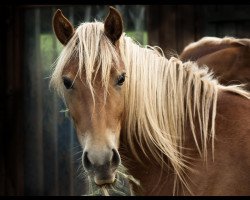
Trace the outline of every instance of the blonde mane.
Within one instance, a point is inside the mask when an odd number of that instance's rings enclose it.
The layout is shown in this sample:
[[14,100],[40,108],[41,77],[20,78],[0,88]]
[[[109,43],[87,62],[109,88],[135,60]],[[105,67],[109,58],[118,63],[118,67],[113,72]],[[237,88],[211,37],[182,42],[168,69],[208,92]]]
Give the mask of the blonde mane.
[[[126,75],[125,87],[124,126],[126,140],[130,146],[132,151],[140,161],[135,148],[135,143],[137,141],[144,153],[147,147],[160,165],[167,166],[163,159],[163,155],[167,156],[174,170],[177,180],[179,180],[188,188],[187,182],[185,180],[185,170],[190,168],[188,164],[188,160],[183,153],[183,140],[185,137],[185,123],[188,118],[189,123],[197,149],[201,156],[206,160],[208,140],[211,139],[212,147],[214,147],[216,109],[218,94],[220,90],[225,90],[235,92],[250,99],[250,94],[237,85],[227,86],[220,85],[209,72],[207,67],[200,68],[193,62],[182,63],[179,59],[173,57],[168,60],[159,50],[150,46],[142,47],[124,34],[122,34],[119,43],[119,49],[121,58],[125,65]],[[92,92],[93,98],[95,94],[93,87],[94,76],[100,69],[102,73],[102,80],[103,84],[108,94],[108,88],[110,71],[112,66],[118,66],[119,62],[117,51],[104,34],[104,27],[102,22],[95,22],[93,23],[83,23],[77,28],[73,37],[63,50],[59,58],[52,76],[51,83],[58,91],[63,96],[62,70],[73,55],[77,55],[79,62],[79,71],[78,75],[81,75],[83,70],[86,72],[86,80]],[[194,119],[198,119],[198,129],[201,132],[196,132],[195,122]],[[201,141],[198,141],[196,134],[200,134]]]

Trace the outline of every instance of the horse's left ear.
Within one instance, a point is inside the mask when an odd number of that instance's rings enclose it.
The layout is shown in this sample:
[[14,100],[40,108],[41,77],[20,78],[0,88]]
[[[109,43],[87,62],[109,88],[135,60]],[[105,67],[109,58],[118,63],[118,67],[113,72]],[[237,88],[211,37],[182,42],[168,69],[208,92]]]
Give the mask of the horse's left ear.
[[117,40],[119,40],[120,37],[123,31],[123,23],[122,18],[118,10],[117,10],[113,7],[110,6],[109,9],[110,7],[109,13],[106,19],[105,20],[104,25],[104,29],[106,36],[110,39],[113,44],[115,44]]
[[54,32],[56,35],[59,41],[64,45],[66,45],[73,35],[74,33],[74,28],[73,26],[67,18],[63,15],[61,10],[59,8],[55,13],[52,22],[52,24]]

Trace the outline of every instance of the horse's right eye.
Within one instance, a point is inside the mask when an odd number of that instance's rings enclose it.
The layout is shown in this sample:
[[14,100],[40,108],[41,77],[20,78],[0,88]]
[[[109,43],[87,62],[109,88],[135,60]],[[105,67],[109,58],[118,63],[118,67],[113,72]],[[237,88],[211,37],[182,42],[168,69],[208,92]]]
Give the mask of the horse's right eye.
[[73,83],[69,78],[64,76],[62,79],[63,79],[63,82],[66,89],[72,89],[73,87]]
[[119,75],[117,79],[117,84],[116,82],[117,85],[122,86],[125,80],[125,78],[126,74],[124,72],[123,74]]

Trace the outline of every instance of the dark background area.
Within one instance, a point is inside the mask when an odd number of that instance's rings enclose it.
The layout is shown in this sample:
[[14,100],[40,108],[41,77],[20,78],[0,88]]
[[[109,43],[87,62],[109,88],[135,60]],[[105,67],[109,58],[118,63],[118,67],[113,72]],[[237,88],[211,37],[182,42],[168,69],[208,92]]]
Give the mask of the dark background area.
[[[73,175],[68,173],[68,169],[64,169],[65,171],[60,172],[65,162],[58,161],[53,167],[58,167],[59,172],[51,171],[46,171],[46,159],[53,158],[53,151],[49,151],[44,159],[40,159],[42,147],[43,156],[46,155],[47,144],[44,138],[34,137],[35,144],[32,138],[37,133],[36,129],[28,129],[26,125],[30,123],[37,127],[42,126],[39,121],[41,117],[42,109],[37,103],[35,107],[27,99],[27,91],[31,86],[28,80],[30,71],[26,67],[26,58],[24,54],[30,51],[27,47],[27,30],[29,26],[29,22],[27,22],[27,12],[33,12],[34,9],[44,9],[60,7],[55,5],[51,6],[25,5],[2,5],[0,15],[1,30],[0,33],[0,64],[1,68],[0,81],[1,100],[0,109],[1,116],[0,121],[0,195],[79,195],[82,190],[79,193],[66,190],[71,179],[60,179],[60,177]],[[145,11],[144,20],[145,24],[144,28],[147,33],[148,40],[148,44],[160,46],[165,52],[172,51],[180,54],[184,47],[190,43],[199,39],[205,36],[215,36],[219,37],[230,36],[242,38],[250,38],[250,5],[152,5],[150,6],[145,6]],[[47,186],[45,179],[49,184],[52,180],[51,187],[57,187],[52,192]],[[37,113],[35,119],[26,111],[30,108],[32,112]],[[44,141],[41,147],[37,146],[40,139]],[[127,27],[128,31],[133,26],[128,23]],[[37,95],[36,101],[39,101],[41,93]],[[53,130],[58,132],[61,128],[54,128]],[[57,174],[57,178],[52,178],[52,174]],[[65,153],[64,160],[69,159]],[[63,139],[56,141],[59,143],[64,141]],[[67,5],[61,8],[67,10]],[[41,31],[49,29],[44,27]],[[54,143],[48,145],[52,148]],[[66,123],[62,126],[69,127]],[[43,169],[38,167],[43,164]],[[32,30],[36,28],[30,25]],[[33,158],[29,160],[29,155]],[[70,170],[74,171],[76,169],[72,168]],[[42,135],[43,131],[39,129]],[[52,15],[51,11],[48,15]],[[47,180],[47,176],[51,178]]]

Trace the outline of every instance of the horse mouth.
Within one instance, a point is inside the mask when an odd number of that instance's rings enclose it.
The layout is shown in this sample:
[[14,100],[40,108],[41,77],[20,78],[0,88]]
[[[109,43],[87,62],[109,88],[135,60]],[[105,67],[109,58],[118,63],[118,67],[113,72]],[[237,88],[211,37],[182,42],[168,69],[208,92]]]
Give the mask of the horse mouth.
[[112,173],[113,172],[106,172],[106,173],[102,171],[96,174],[91,173],[93,174],[90,175],[91,179],[89,179],[89,191],[88,195],[99,196],[134,196],[133,188],[131,183],[133,183],[137,185],[137,186],[141,186],[140,185],[139,181],[135,179],[130,175],[127,173],[127,169],[124,166],[120,165],[116,171]]
[[95,184],[100,186],[101,185],[110,184],[114,183],[116,175],[115,177],[115,173],[113,173],[110,177],[104,178],[100,178],[96,176],[94,176],[94,180]]

